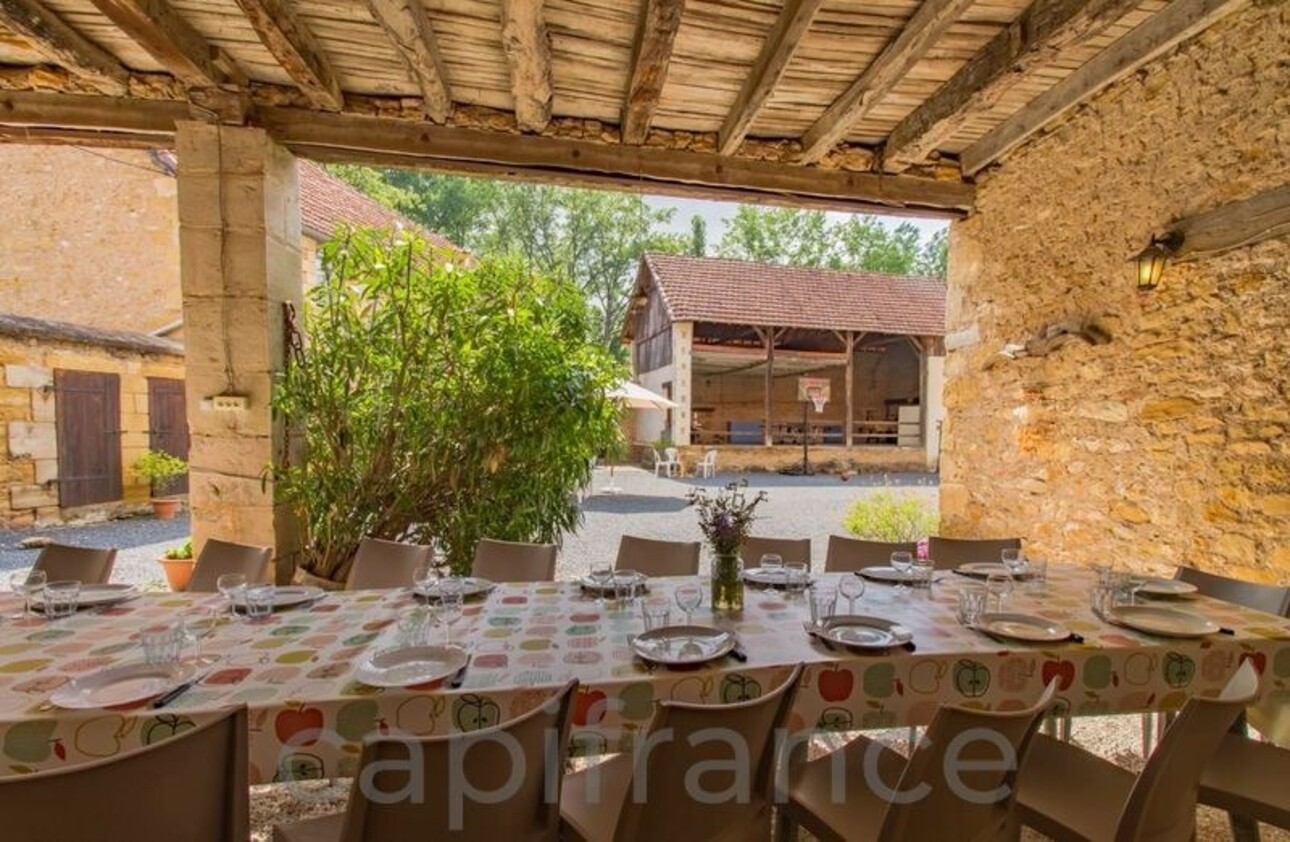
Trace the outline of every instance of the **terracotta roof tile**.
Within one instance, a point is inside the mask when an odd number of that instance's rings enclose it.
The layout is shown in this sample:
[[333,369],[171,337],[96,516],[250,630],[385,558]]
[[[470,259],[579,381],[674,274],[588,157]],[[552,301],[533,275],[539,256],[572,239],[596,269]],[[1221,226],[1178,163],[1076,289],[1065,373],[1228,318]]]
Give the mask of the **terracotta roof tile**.
[[21,339],[43,339],[155,354],[183,355],[184,351],[183,345],[172,340],[148,334],[92,327],[45,319],[9,314],[0,314],[0,335]]
[[643,257],[674,320],[732,324],[835,330],[849,330],[908,335],[940,336],[945,334],[946,285],[939,279],[871,273],[846,272],[723,259],[654,254]]
[[413,228],[421,230],[433,244],[455,250],[455,246],[447,239],[378,202],[349,184],[327,172],[323,167],[311,161],[300,159],[298,163],[302,230],[307,235],[316,240],[327,240],[341,227],[346,224],[379,228]]

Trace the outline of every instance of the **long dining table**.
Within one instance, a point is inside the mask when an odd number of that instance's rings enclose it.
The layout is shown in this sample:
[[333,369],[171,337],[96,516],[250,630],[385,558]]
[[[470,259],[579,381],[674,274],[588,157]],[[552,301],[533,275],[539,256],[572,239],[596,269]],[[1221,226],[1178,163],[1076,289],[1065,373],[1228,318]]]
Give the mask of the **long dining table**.
[[[0,777],[103,759],[184,732],[228,705],[246,704],[250,711],[251,780],[258,783],[351,775],[364,737],[375,734],[433,735],[486,728],[530,710],[571,677],[582,681],[574,710],[573,747],[584,754],[618,750],[647,724],[658,701],[726,703],[752,698],[781,683],[799,661],[807,665],[789,724],[795,729],[852,730],[927,724],[942,703],[1001,710],[1028,705],[1054,677],[1064,713],[1085,716],[1177,709],[1191,696],[1215,696],[1243,659],[1252,659],[1262,673],[1262,708],[1282,711],[1290,700],[1290,621],[1201,596],[1184,600],[1187,607],[1230,631],[1193,640],[1157,637],[1106,624],[1089,609],[1093,572],[1081,567],[1052,565],[1042,592],[1019,586],[1007,609],[1036,614],[1068,625],[1083,641],[1040,645],[1000,642],[955,622],[957,574],[941,573],[931,589],[903,592],[871,582],[855,612],[896,620],[912,632],[915,646],[870,654],[827,648],[804,631],[809,609],[804,596],[749,588],[741,615],[715,619],[704,603],[693,620],[735,631],[745,653],[682,671],[647,665],[632,655],[631,638],[643,630],[640,607],[600,601],[575,582],[500,584],[485,598],[469,603],[450,634],[473,655],[463,685],[377,689],[354,679],[355,666],[366,654],[399,641],[400,619],[419,606],[409,590],[331,592],[312,604],[274,614],[264,622],[224,621],[202,643],[204,657],[218,660],[196,686],[166,706],[68,712],[49,705],[50,693],[74,677],[141,658],[139,630],[179,618],[210,618],[220,596],[149,593],[127,603],[51,622],[35,618],[0,625]],[[652,579],[647,597],[669,599],[682,579]],[[843,574],[816,574],[826,587]]]

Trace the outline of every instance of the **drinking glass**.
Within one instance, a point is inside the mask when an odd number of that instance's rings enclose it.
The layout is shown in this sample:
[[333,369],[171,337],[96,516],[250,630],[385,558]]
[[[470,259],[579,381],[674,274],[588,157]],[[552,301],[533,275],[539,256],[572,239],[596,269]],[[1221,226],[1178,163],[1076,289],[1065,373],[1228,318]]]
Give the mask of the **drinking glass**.
[[1004,568],[1013,579],[1015,583],[1018,578],[1027,572],[1028,562],[1019,549],[1003,549],[1001,552],[1001,561]]
[[837,593],[836,589],[816,586],[810,589],[810,603],[811,621],[814,626],[820,626],[833,617],[836,609]]
[[784,564],[786,591],[791,594],[801,594],[809,584],[809,566],[803,562],[788,562]]
[[463,586],[460,579],[453,577],[442,579],[439,585],[439,598],[435,608],[439,618],[445,626],[445,645],[452,646],[452,625],[464,615],[464,608]]
[[597,606],[603,610],[605,605],[605,592],[614,576],[614,569],[609,563],[596,563],[591,566],[589,577],[597,587]]
[[14,594],[23,597],[23,609],[21,614],[15,615],[12,619],[22,619],[33,615],[30,609],[30,600],[32,596],[42,591],[47,581],[47,575],[44,571],[32,570],[25,573],[19,572],[11,574],[9,578],[10,588]]
[[760,558],[759,565],[766,573],[767,577],[784,575],[784,562],[783,557],[777,554],[769,553],[763,554]]
[[660,598],[643,600],[641,604],[645,631],[664,628],[670,624],[670,605],[667,600]]
[[960,624],[966,626],[974,626],[980,619],[985,610],[987,599],[987,587],[977,583],[968,583],[961,586],[958,593],[957,618]]
[[930,590],[934,572],[934,563],[931,559],[915,558],[912,567],[914,578],[913,586],[917,588]]
[[250,587],[243,586],[243,590],[245,606],[245,612],[248,622],[258,622],[265,619],[272,613],[275,592],[273,586],[260,584]]
[[1045,559],[1027,559],[1027,565],[1030,576],[1028,589],[1033,592],[1042,592],[1046,590],[1047,581],[1048,561]]
[[686,625],[692,625],[692,614],[703,602],[703,589],[697,584],[683,584],[675,590],[675,599],[679,608],[686,614]]
[[890,560],[892,568],[903,577],[898,581],[895,591],[899,593],[903,593],[909,589],[904,577],[907,577],[911,570],[913,564],[914,558],[912,553],[903,551],[891,553]]
[[47,618],[51,620],[69,617],[75,614],[78,606],[81,587],[81,582],[77,580],[65,580],[46,583],[44,587],[44,611]]
[[397,638],[400,644],[406,646],[417,646],[426,643],[426,628],[427,620],[426,613],[423,608],[417,607],[400,615],[396,628],[397,632]]
[[1097,585],[1104,588],[1112,586],[1114,570],[1113,565],[1109,563],[1098,563],[1091,566],[1097,577]]
[[848,614],[855,614],[855,601],[864,595],[866,585],[864,579],[852,572],[851,574],[843,574],[839,581],[838,590],[848,601]]
[[413,576],[413,586],[415,593],[423,597],[428,597],[431,591],[432,585],[438,576],[436,566],[433,561],[430,561],[419,565],[415,570]]
[[247,577],[240,573],[226,573],[218,577],[216,581],[217,588],[227,602],[230,619],[236,618],[236,598],[245,594],[248,583]]
[[1126,572],[1118,578],[1117,585],[1117,590],[1123,593],[1127,596],[1127,600],[1126,604],[1131,606],[1136,604],[1138,600],[1137,593],[1147,584],[1148,578],[1145,574],[1130,572]]
[[175,623],[147,628],[140,633],[140,640],[144,653],[145,662],[151,666],[178,664],[187,637],[185,625],[182,620]]
[[1102,617],[1114,608],[1115,588],[1098,584],[1090,590],[1090,606],[1095,616]]
[[1003,613],[1006,599],[1011,595],[1013,588],[1013,580],[1010,574],[1004,573],[990,573],[986,581],[986,589],[991,598],[995,601],[995,611]]
[[620,610],[629,608],[636,597],[639,585],[640,577],[636,571],[629,569],[617,569],[612,576],[615,599]]

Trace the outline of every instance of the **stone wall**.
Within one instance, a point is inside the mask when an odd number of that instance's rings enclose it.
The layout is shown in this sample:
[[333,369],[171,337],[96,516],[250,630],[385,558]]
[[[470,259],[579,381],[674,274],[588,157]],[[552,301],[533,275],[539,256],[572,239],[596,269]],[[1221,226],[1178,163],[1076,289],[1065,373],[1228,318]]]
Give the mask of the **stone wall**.
[[[1168,266],[1161,290],[1139,295],[1127,260],[1174,220],[1290,182],[1290,7],[1283,3],[1238,13],[1170,55],[1111,88],[1047,135],[1029,144],[981,179],[975,213],[952,227],[941,502],[946,533],[973,536],[1021,535],[1036,552],[1062,560],[1132,562],[1163,571],[1184,563],[1258,580],[1290,582],[1290,356],[1284,340],[1290,325],[1290,239],[1269,241],[1212,259]],[[1049,324],[1073,317],[1094,318],[1112,334],[1109,345],[1071,345],[1046,357],[1005,360],[997,354],[1006,343],[1024,341]]]

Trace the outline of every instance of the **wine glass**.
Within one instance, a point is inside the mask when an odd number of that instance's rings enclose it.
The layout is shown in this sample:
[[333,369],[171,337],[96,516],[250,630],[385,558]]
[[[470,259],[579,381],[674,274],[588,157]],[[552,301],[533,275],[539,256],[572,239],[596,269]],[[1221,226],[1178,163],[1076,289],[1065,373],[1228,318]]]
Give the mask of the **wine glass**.
[[432,561],[420,564],[415,570],[413,576],[413,587],[416,594],[424,598],[428,597],[433,583],[437,577],[437,571],[435,563]]
[[246,592],[248,582],[247,575],[239,573],[227,573],[219,576],[216,581],[217,589],[224,597],[228,604],[230,619],[234,619],[236,615],[235,597]]
[[784,570],[784,561],[781,555],[772,553],[762,554],[759,560],[759,566],[765,573],[768,580],[774,577],[782,577]]
[[865,581],[859,576],[855,574],[843,574],[838,585],[838,591],[848,600],[848,614],[855,615],[855,601],[865,593]]
[[464,611],[462,582],[454,577],[442,580],[439,585],[439,598],[435,608],[440,620],[445,624],[445,646],[452,646],[452,625],[463,616]]
[[27,572],[19,572],[11,574],[9,578],[10,587],[13,593],[23,598],[23,609],[21,614],[15,616],[14,619],[22,619],[32,616],[30,601],[32,596],[42,591],[47,581],[47,574],[41,570],[32,570]]
[[684,584],[677,588],[675,596],[678,607],[686,614],[686,625],[692,625],[692,613],[702,604],[703,596],[703,589],[696,584]]
[[590,570],[589,578],[597,588],[597,605],[602,611],[605,606],[605,591],[612,580],[614,575],[613,565],[598,562],[593,564]]
[[1123,574],[1121,578],[1121,582],[1124,589],[1128,594],[1129,599],[1128,604],[1132,606],[1137,604],[1139,591],[1148,583],[1148,577],[1144,574],[1130,571]]
[[1019,549],[1003,549],[1001,552],[1001,561],[1005,570],[1015,579],[1027,572],[1028,563]]
[[1002,613],[1004,609],[1006,599],[1011,595],[1013,588],[1013,579],[1010,573],[995,572],[988,575],[986,582],[987,594],[995,600],[997,612]]
[[905,551],[898,551],[891,554],[890,558],[891,566],[901,576],[894,591],[901,593],[908,591],[907,580],[913,565],[913,554]]

